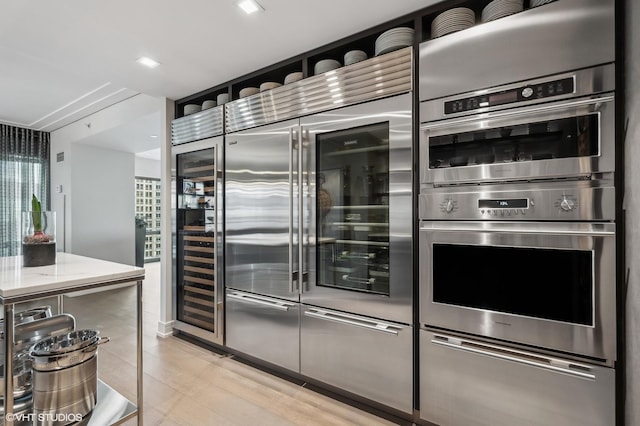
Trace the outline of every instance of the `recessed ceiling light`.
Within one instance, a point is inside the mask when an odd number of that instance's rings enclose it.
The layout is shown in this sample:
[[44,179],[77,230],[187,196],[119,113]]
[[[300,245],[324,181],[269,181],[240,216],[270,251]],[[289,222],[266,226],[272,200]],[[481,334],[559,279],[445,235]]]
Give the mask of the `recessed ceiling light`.
[[160,63],[150,58],[146,57],[141,57],[136,60],[139,64],[141,64],[150,68],[154,68],[160,65]]
[[254,0],[241,0],[236,4],[247,14],[251,14],[259,11],[263,11],[264,9],[261,5]]
[[150,138],[158,138],[158,135],[154,134],[150,135]]

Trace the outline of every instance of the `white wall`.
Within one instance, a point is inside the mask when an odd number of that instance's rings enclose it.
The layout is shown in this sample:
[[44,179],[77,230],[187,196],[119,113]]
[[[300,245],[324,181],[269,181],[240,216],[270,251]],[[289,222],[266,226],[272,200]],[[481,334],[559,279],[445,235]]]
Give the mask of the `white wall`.
[[[108,139],[104,141],[104,148],[83,144],[83,140],[98,136],[141,117],[158,112],[164,104],[162,100],[144,95],[137,95],[51,133],[51,209],[57,213],[57,245],[60,250],[128,264],[135,264],[135,185],[134,154],[108,149]],[[65,161],[57,163],[56,154],[64,151]],[[56,193],[56,187],[61,187],[62,193]],[[97,219],[89,223],[93,216]],[[99,212],[94,206],[100,206]]]
[[68,251],[77,254],[131,265],[135,265],[135,204],[134,155],[126,152],[104,149],[88,145],[77,144],[72,147],[71,169],[72,195],[70,206],[72,221]]
[[154,160],[137,156],[135,156],[135,176],[144,178],[161,179],[161,164],[160,160]]
[[640,193],[640,121],[640,52],[638,48],[640,44],[640,3],[636,0],[626,0],[626,54],[627,58],[626,73],[626,116],[630,118],[626,137],[625,178],[626,183],[624,204],[626,208],[626,264],[630,271],[629,284],[627,295],[626,333],[627,341],[626,354],[627,366],[626,425],[640,425]]

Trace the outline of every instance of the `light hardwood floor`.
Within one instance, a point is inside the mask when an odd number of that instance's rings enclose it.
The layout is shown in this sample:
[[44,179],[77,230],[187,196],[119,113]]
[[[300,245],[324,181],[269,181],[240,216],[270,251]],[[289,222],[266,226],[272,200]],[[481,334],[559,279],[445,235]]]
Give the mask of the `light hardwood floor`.
[[[146,425],[386,425],[394,423],[291,382],[242,363],[229,356],[220,355],[175,337],[163,339],[156,337],[159,307],[159,263],[145,264],[146,278],[143,286],[144,312],[144,338],[143,351],[144,391],[143,418]],[[130,400],[135,401],[136,392],[135,313],[135,288],[131,287],[104,292],[65,298],[65,311],[75,314],[78,328],[99,329],[102,336],[109,336],[111,341],[99,347],[99,377]],[[136,421],[132,419],[125,425],[135,425]]]

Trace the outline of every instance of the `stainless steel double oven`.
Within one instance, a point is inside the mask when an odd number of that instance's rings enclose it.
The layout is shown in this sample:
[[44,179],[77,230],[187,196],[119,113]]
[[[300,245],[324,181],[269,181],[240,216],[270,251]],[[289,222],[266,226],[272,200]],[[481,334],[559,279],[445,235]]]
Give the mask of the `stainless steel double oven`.
[[[606,424],[614,418],[614,369],[616,357],[616,256],[614,167],[615,153],[614,64],[608,64],[425,101],[421,106],[421,191],[419,203],[421,414],[427,420],[449,424],[509,424],[532,420],[534,424]],[[455,382],[466,380],[474,391],[457,392]],[[468,409],[456,412],[455,406],[464,406]],[[580,411],[585,404],[593,411]]]
[[[470,106],[515,104],[514,108],[427,123],[422,128],[422,192],[420,198],[420,224],[421,274],[424,296],[421,306],[422,321],[427,324],[585,356],[609,362],[615,359],[615,193],[611,174],[614,169],[614,127],[613,66],[609,65],[496,88],[485,94],[470,94],[437,101],[446,113]],[[564,98],[553,102],[528,105],[527,94],[538,99]],[[436,105],[427,105],[426,114],[437,109]]]

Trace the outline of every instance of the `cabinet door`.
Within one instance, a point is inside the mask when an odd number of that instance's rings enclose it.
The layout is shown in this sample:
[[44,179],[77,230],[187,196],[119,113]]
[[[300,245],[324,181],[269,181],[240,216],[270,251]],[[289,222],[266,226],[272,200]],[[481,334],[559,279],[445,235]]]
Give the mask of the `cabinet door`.
[[385,321],[302,305],[301,328],[301,373],[306,376],[394,408],[407,413],[413,413],[413,358],[412,327]]
[[299,373],[299,303],[228,289],[226,293],[226,345],[230,348],[240,351],[253,357],[287,369]]

